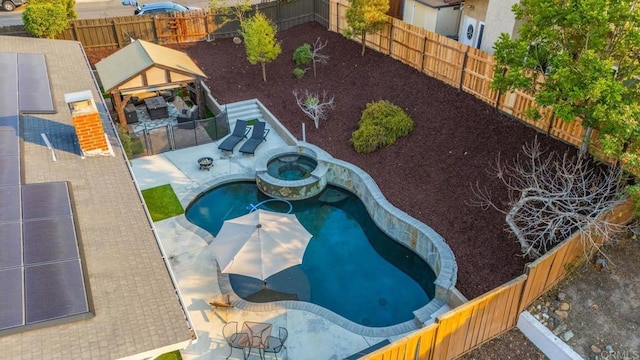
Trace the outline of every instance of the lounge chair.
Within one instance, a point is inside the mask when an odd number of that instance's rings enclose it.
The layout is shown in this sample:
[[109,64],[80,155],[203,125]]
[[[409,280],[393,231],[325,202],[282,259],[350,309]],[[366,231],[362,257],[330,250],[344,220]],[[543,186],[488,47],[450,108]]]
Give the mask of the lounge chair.
[[253,154],[258,146],[264,141],[266,141],[266,138],[269,132],[269,129],[265,129],[266,122],[257,121],[253,126],[253,130],[251,136],[241,147],[239,151],[245,154]]
[[243,138],[247,138],[247,135],[249,131],[247,127],[247,121],[243,120],[237,120],[233,131],[218,147],[219,150],[232,152],[235,147]]

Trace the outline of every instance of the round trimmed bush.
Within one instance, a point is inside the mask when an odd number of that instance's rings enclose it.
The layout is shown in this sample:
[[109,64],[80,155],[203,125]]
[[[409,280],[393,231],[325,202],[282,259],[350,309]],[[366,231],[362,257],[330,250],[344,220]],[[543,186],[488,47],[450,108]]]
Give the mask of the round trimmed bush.
[[413,120],[405,113],[403,109],[386,100],[381,100],[367,104],[359,122],[359,128],[353,133],[350,141],[358,153],[370,153],[378,148],[394,144],[397,138],[407,135],[413,131]]

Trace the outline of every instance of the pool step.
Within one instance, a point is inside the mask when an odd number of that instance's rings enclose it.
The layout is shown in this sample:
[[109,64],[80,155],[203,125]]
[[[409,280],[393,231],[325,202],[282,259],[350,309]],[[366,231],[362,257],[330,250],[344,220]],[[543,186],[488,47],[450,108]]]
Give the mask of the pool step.
[[426,306],[418,310],[414,311],[414,318],[416,322],[419,326],[423,327],[435,322],[436,317],[444,313],[451,308],[440,299],[434,299]]
[[239,119],[246,120],[257,119],[260,121],[264,121],[262,113],[255,99],[233,103],[227,104],[226,107],[228,114],[228,118],[230,122],[235,121]]

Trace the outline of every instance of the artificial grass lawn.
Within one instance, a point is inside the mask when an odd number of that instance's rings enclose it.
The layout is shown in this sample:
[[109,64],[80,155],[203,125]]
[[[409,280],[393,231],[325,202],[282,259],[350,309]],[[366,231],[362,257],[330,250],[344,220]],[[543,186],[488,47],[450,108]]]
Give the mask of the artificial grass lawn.
[[145,202],[150,213],[151,217],[154,222],[158,221],[182,214],[185,212],[170,184],[166,184],[158,187],[142,190],[142,194]]
[[177,350],[172,352],[163,354],[157,357],[155,360],[181,360],[182,358],[180,352]]

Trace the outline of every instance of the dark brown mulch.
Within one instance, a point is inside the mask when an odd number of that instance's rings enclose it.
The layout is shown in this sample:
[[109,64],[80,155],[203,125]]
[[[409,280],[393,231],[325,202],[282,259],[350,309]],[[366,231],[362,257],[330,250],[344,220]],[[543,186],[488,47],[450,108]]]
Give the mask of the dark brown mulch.
[[[346,39],[340,34],[328,31],[318,23],[307,23],[276,34],[284,49],[281,56],[267,66],[268,82],[262,82],[261,65],[250,65],[246,58],[243,44],[234,44],[232,39],[217,39],[213,42],[184,44],[176,47],[190,55],[208,76],[207,84],[220,103],[228,103],[257,97],[298,139],[302,139],[301,123],[306,123],[306,141],[321,147],[337,158],[356,164],[373,177],[389,201],[399,208],[428,225],[443,236],[454,252],[459,267],[457,286],[466,297],[473,298],[521,274],[525,263],[514,238],[508,236],[503,215],[495,211],[469,206],[468,202],[474,199],[470,185],[478,183],[489,188],[497,199],[505,199],[505,189],[497,180],[488,176],[487,169],[500,152],[503,159],[514,158],[525,142],[532,141],[537,131],[498,113],[490,106],[468,94],[419,72],[383,54],[368,49],[364,58],[360,56],[360,44]],[[404,108],[416,123],[414,132],[393,145],[369,154],[357,154],[348,142],[366,103],[381,99],[388,100]],[[305,117],[296,104],[292,93],[294,89],[322,92],[335,96],[336,107],[330,114],[330,118],[315,129],[311,120]],[[294,64],[291,58],[294,49],[306,42],[311,43],[318,37],[329,41],[323,53],[330,56],[328,64],[319,66],[317,79],[310,70],[301,80],[293,77]],[[538,132],[541,146],[564,152],[567,146]],[[94,62],[105,54],[89,52],[90,61]]]

